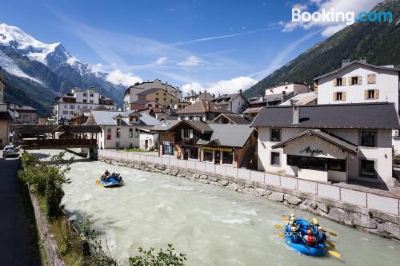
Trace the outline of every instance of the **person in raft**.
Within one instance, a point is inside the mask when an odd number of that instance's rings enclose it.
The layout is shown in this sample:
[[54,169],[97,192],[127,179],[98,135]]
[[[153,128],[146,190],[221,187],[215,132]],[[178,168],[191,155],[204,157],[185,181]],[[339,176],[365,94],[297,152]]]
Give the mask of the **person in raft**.
[[107,181],[107,180],[110,175],[110,173],[107,169],[101,177],[101,180]]
[[291,226],[290,238],[293,243],[300,243],[302,239],[301,233],[297,228],[296,226]]
[[322,228],[319,223],[317,219],[315,218],[313,218],[311,223],[310,228],[311,229],[314,236],[316,236],[318,244],[319,243],[324,243],[326,240],[326,236],[324,232],[323,233]]
[[307,230],[307,234],[303,237],[303,241],[306,245],[311,246],[315,246],[317,244],[317,240],[315,236],[313,235],[312,230],[308,229],[310,230]]

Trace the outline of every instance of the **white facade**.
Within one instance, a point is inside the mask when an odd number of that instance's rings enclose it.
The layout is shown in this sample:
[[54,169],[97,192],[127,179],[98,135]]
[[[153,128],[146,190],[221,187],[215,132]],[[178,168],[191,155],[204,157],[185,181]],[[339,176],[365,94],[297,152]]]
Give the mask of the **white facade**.
[[389,102],[393,102],[397,111],[398,111],[399,97],[399,78],[398,71],[393,68],[387,67],[377,67],[357,62],[354,62],[334,73],[316,79],[318,94],[318,104],[330,104],[353,103]]
[[[274,149],[271,147],[278,143],[289,139],[307,130],[306,128],[281,128],[281,140],[277,141],[271,141],[271,128],[267,127],[263,128],[258,128],[258,155],[259,159],[258,166],[259,170],[291,176],[296,176],[299,178],[322,182],[333,181],[344,181],[353,180],[375,182],[382,182],[389,186],[393,186],[394,179],[392,177],[392,159],[391,130],[377,130],[376,147],[363,147],[360,143],[360,137],[361,129],[328,129],[326,131],[346,141],[353,143],[358,146],[358,150],[357,154],[350,153],[341,148],[315,136],[305,136],[295,140],[283,148],[278,148]],[[309,169],[302,169],[288,164],[288,155],[301,156],[307,156],[311,157],[342,160],[346,160],[346,171],[337,171],[325,169],[325,171]],[[376,173],[376,177],[367,177],[363,175],[363,171],[361,167],[362,160],[367,160],[373,162],[374,168]],[[279,164],[273,164],[271,160],[272,152],[279,152]],[[319,152],[312,156],[306,153],[308,147]]]
[[290,84],[279,85],[279,86],[267,88],[265,91],[265,96],[273,95],[277,94],[281,94],[285,93],[288,94],[293,93],[297,94],[301,93],[305,93],[309,90],[307,85],[300,83],[288,83]]
[[61,120],[69,120],[74,117],[75,114],[81,114],[88,111],[95,109],[101,106],[111,110],[116,110],[116,106],[109,98],[106,102],[102,102],[102,96],[98,93],[91,89],[87,90],[80,90],[76,88],[68,94],[60,97],[54,106],[54,112],[57,124]]
[[101,126],[102,130],[101,134],[98,134],[97,140],[100,149],[117,148],[132,148],[139,147],[139,126],[118,126],[110,125],[108,126]]
[[140,130],[139,136],[140,142],[139,148],[147,151],[155,149],[157,147],[158,135],[159,134],[150,133],[152,132],[148,131]]

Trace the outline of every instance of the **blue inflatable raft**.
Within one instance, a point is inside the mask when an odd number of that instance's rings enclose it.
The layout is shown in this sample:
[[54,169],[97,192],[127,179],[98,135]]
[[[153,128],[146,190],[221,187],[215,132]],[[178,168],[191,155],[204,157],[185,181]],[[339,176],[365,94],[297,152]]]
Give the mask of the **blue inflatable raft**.
[[[313,246],[309,246],[304,243],[300,240],[299,242],[293,242],[291,237],[290,230],[289,226],[285,226],[284,229],[285,240],[286,244],[294,250],[302,254],[310,256],[325,256],[327,252],[327,248],[325,243],[318,243],[317,245]],[[299,229],[303,236],[306,232],[309,225],[309,223],[307,220],[300,218],[295,219],[296,223],[296,224],[301,225]]]
[[114,187],[122,186],[123,184],[122,178],[120,179],[117,177],[115,176],[111,176],[106,179],[108,180],[104,180],[100,179],[99,182],[102,186],[107,188]]

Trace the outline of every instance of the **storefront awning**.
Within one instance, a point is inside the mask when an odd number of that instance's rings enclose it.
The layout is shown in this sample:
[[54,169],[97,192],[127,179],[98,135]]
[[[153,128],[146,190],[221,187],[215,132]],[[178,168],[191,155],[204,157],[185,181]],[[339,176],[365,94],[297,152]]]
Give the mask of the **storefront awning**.
[[316,129],[309,129],[293,137],[272,146],[273,149],[279,148],[283,148],[284,147],[290,143],[296,140],[306,136],[315,136],[342,149],[347,151],[350,153],[357,154],[358,150],[357,146],[349,142],[343,140],[331,134],[329,134],[320,130]]

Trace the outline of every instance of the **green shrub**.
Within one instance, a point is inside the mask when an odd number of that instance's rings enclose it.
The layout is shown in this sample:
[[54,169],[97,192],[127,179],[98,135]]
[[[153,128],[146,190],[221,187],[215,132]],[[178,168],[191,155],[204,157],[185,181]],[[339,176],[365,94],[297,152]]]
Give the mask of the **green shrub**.
[[156,254],[154,254],[154,248],[150,248],[149,250],[144,250],[143,248],[139,248],[138,250],[140,254],[134,257],[129,257],[129,262],[131,266],[183,266],[186,259],[186,255],[181,253],[176,253],[172,245],[173,244],[168,244],[168,247],[166,251],[162,249]]

